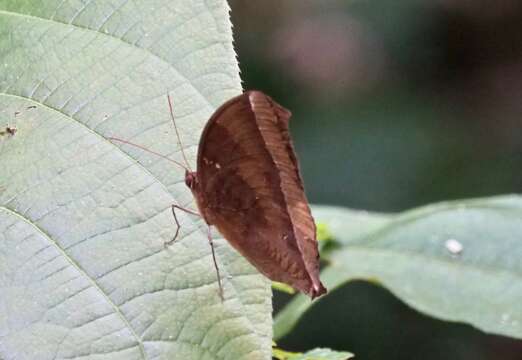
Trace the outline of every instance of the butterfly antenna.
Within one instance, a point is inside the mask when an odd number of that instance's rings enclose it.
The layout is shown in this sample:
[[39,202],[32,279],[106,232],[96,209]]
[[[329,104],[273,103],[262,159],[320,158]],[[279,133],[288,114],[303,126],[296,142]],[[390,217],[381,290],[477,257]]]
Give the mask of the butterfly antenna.
[[175,131],[177,139],[178,145],[179,145],[182,156],[186,164],[189,171],[192,172],[190,165],[188,161],[182,145],[180,135],[177,127],[175,122],[175,118],[173,112],[173,108],[170,96],[168,93],[167,96],[170,114]]
[[192,171],[191,170],[181,163],[155,151],[148,149],[145,147],[135,143],[129,141],[114,137],[108,137],[106,138],[112,142],[118,142],[133,146],[142,150],[149,153],[153,154],[171,162],[179,166],[188,171]]

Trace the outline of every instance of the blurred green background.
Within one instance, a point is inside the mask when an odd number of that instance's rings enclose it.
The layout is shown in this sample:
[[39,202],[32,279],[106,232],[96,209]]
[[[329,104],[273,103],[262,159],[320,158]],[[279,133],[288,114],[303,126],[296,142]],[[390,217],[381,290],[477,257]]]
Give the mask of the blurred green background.
[[[328,0],[245,1],[230,0],[235,39],[245,89],[262,89],[294,113],[291,125],[310,202],[376,211],[399,211],[436,201],[518,192],[522,189],[522,1],[504,0],[498,2],[445,0],[427,2],[386,0],[377,2]],[[324,301],[332,301],[331,314],[308,314],[293,334],[279,342],[281,346],[294,350],[304,350],[318,346],[330,346],[335,349],[353,351],[359,359],[513,359],[522,360],[522,341],[487,335],[466,325],[446,323],[414,312],[384,289],[362,282],[343,288],[343,294],[333,293]],[[345,308],[353,309],[352,315],[339,318],[334,297],[340,297]],[[276,312],[285,299],[278,295],[275,299]]]

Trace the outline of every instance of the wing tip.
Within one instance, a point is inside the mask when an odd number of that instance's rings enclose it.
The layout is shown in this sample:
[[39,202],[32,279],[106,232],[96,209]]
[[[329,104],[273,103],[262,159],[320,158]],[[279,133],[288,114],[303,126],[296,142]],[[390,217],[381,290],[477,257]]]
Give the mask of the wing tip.
[[327,290],[320,281],[317,283],[312,285],[308,295],[310,296],[312,300],[323,295],[327,293]]

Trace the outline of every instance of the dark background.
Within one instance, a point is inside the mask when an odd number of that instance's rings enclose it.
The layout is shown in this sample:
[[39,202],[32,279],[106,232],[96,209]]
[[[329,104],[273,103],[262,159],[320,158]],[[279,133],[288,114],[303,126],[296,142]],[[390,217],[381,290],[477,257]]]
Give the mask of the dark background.
[[[437,201],[518,192],[522,191],[522,0],[488,1],[438,0],[427,2],[405,0],[359,1],[323,0],[250,1],[230,0],[235,39],[245,89],[262,89],[294,113],[291,125],[309,198],[312,203],[330,204],[375,211],[399,211]],[[355,352],[358,359],[489,359],[522,359],[522,342],[485,334],[466,325],[447,323],[416,313],[383,289],[362,282],[352,284],[324,299],[331,302],[330,311],[307,315],[293,334],[279,342],[282,346],[296,351],[323,345]]]

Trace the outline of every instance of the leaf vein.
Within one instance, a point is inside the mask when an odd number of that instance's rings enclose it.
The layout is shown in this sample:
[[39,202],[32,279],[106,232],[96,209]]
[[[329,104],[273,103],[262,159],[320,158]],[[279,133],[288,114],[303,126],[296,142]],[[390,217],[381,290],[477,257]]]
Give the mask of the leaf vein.
[[118,315],[121,320],[129,330],[132,335],[136,340],[138,346],[143,359],[147,359],[142,340],[138,335],[126,317],[115,303],[95,280],[95,279],[90,276],[85,269],[62,249],[58,243],[48,234],[42,229],[21,214],[12,209],[7,208],[3,206],[0,206],[0,210],[3,210],[15,216],[32,227],[36,232],[41,234],[46,239],[55,246],[58,251],[62,253],[64,257],[76,270],[87,278],[93,287],[94,287],[113,309],[114,313]]

